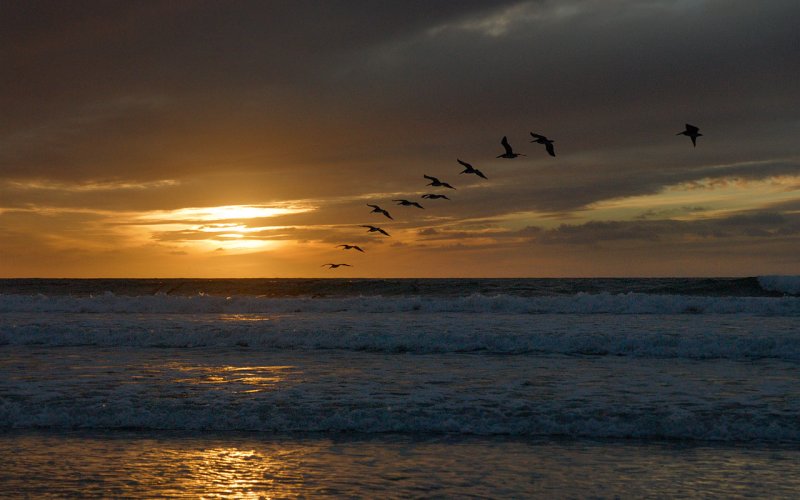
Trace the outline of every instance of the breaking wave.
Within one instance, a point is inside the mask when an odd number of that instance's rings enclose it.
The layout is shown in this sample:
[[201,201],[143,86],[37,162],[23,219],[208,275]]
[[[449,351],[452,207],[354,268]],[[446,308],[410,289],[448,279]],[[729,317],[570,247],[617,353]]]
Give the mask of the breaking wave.
[[229,297],[200,294],[192,296],[155,295],[139,296],[121,296],[108,292],[97,296],[0,295],[0,312],[79,313],[161,313],[165,314],[240,313],[334,313],[339,312],[384,313],[416,312],[425,313],[503,313],[526,314],[743,314],[789,316],[800,316],[800,297],[726,297],[679,295],[583,293],[567,296],[550,296],[524,297],[503,294],[493,295],[474,294],[464,297],[401,296],[397,297],[365,296],[330,298],[276,298],[252,296],[233,296]]

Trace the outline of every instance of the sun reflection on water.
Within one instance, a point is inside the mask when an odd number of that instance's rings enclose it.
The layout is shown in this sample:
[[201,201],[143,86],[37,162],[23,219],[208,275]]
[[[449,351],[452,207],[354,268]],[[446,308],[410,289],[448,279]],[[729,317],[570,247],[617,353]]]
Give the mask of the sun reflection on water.
[[230,447],[215,447],[209,448],[172,450],[169,462],[180,465],[186,473],[177,475],[182,479],[174,485],[176,493],[183,494],[187,492],[203,492],[202,498],[231,498],[264,499],[296,497],[303,487],[304,479],[298,455],[288,450],[272,449],[270,455],[253,449]]
[[239,393],[258,393],[273,390],[287,383],[291,375],[297,371],[295,366],[180,366],[174,367],[182,376],[174,379],[174,383],[196,386],[220,386],[217,388]]

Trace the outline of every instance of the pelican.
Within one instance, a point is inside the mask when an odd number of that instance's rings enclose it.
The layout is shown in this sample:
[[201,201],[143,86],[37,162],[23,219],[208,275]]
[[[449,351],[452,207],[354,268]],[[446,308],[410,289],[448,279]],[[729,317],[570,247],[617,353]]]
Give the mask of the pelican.
[[424,209],[423,205],[422,207],[418,202],[413,202],[408,200],[402,199],[399,199],[395,200],[391,200],[399,203],[396,204],[403,206],[414,206],[421,209]]
[[354,249],[360,252],[364,253],[364,250],[360,247],[356,245],[340,244],[342,245],[337,245],[337,247],[341,247],[345,250],[347,250]]
[[446,195],[436,194],[425,194],[421,196],[421,198],[426,199],[444,199],[451,200]]
[[349,264],[343,263],[337,264],[331,263],[327,263],[329,264],[323,264],[321,267],[329,266],[329,269],[335,269],[342,266],[351,267],[353,267]]
[[501,143],[505,149],[505,153],[496,157],[499,158],[504,158],[513,159],[519,156],[528,156],[523,154],[514,153],[512,148],[508,142],[507,137],[505,136],[501,139]]
[[554,141],[549,139],[545,136],[537,134],[530,132],[531,135],[535,140],[529,142],[536,143],[545,145],[545,147],[549,155],[555,157],[554,147],[553,145]]
[[704,135],[699,132],[699,128],[687,123],[685,126],[685,130],[675,135],[685,135],[691,138],[694,147],[696,147],[696,141],[697,137]]
[[374,209],[370,212],[373,213],[380,213],[393,220],[392,216],[389,213],[389,212],[383,209],[377,205],[368,204],[366,205]]
[[368,232],[379,232],[387,236],[390,236],[389,233],[378,227],[369,225],[362,225],[359,227],[363,227],[368,228]]
[[474,174],[484,179],[488,179],[480,170],[476,169],[470,164],[459,159],[456,159],[458,163],[465,167],[464,171],[460,172],[460,174]]
[[425,178],[432,181],[431,183],[427,184],[428,186],[441,187],[446,187],[452,189],[456,189],[449,184],[445,182],[441,182],[438,178],[432,177],[433,176],[424,175],[424,179]]

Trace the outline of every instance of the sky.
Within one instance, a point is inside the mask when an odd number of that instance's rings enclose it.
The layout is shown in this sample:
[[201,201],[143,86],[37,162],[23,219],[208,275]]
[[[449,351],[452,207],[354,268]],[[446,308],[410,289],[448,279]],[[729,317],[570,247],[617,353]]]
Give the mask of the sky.
[[[753,0],[312,1],[19,1],[0,2],[0,277],[455,277],[740,276],[800,273],[800,15],[797,0]],[[532,141],[531,131],[554,139],[556,158]],[[696,148],[681,132],[686,122],[701,128]],[[501,159],[503,135],[523,157]],[[457,158],[473,164],[489,178],[462,173]],[[426,173],[453,185],[456,190],[427,186]],[[397,206],[396,198],[420,202],[424,208]],[[376,204],[392,213],[392,221],[365,205]],[[377,225],[392,235],[369,233],[362,225]],[[425,193],[446,194],[451,200],[423,200]],[[360,245],[365,253],[338,248],[339,243]],[[348,263],[353,267],[325,268],[325,263]]]

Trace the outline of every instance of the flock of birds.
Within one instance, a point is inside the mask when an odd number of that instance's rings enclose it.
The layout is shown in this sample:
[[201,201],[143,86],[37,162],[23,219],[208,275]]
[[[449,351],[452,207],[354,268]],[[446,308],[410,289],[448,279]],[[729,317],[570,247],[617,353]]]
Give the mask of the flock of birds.
[[[530,132],[533,140],[529,142],[544,145],[546,151],[550,156],[555,157],[554,141],[543,135]],[[495,158],[513,159],[526,154],[515,153],[506,136],[500,140],[505,152]],[[684,135],[690,138],[694,147],[696,147],[696,139],[702,135],[697,127],[687,123],[684,130],[675,135]],[[480,171],[470,164],[457,158],[457,162],[465,169],[459,174],[472,174],[484,179],[489,179]],[[453,190],[457,189],[446,182],[442,181],[436,177],[423,174],[424,178],[430,181],[427,186],[448,188]],[[413,207],[425,209],[419,202],[403,199],[392,199],[398,206]],[[388,211],[375,204],[366,204],[372,209],[370,213],[380,214],[391,220],[395,220]],[[371,225],[361,225],[360,227],[367,228],[368,233],[379,233],[389,237],[389,233],[380,227]],[[422,199],[431,200],[441,199],[450,200],[445,194],[427,193],[421,196]],[[365,253],[364,249],[357,245],[349,244],[341,244],[336,247]],[[348,263],[327,263],[320,266],[335,269],[341,267],[353,267]]]

